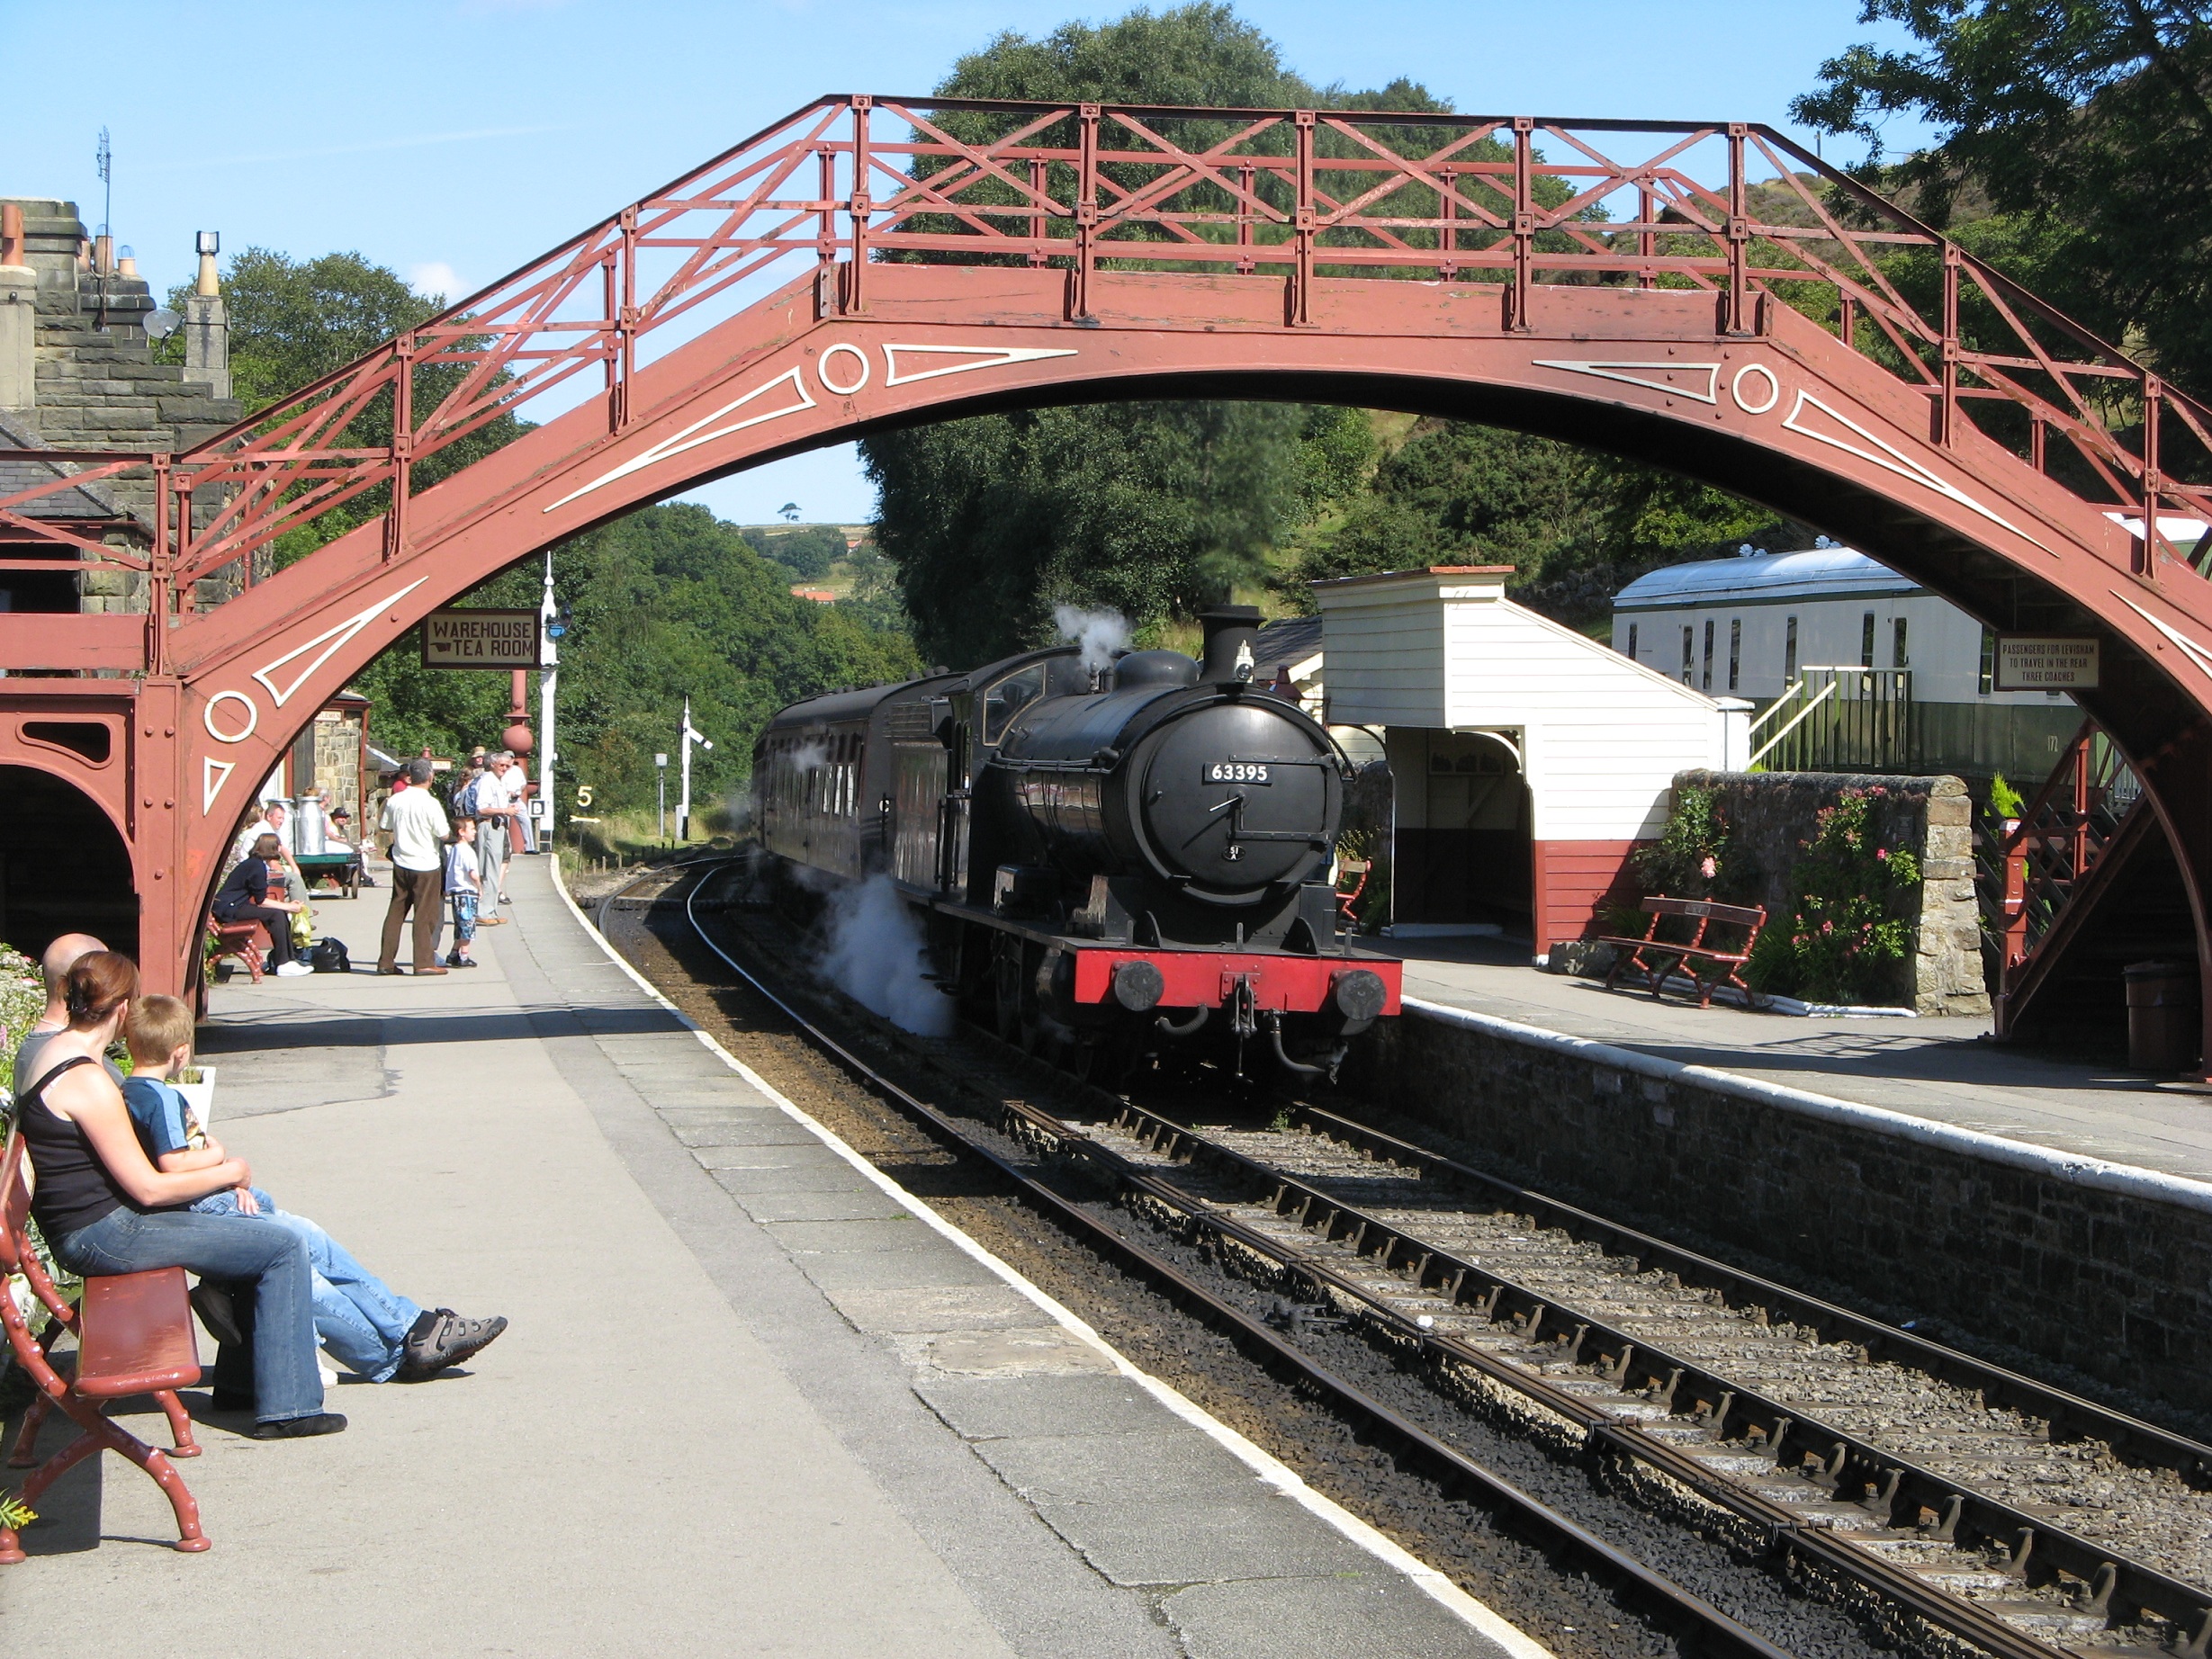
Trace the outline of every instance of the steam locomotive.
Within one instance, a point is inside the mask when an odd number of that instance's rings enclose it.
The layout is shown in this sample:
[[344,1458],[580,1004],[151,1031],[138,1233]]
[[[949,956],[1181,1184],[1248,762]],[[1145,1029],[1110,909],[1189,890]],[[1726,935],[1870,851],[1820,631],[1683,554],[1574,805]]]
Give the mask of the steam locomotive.
[[1075,645],[1032,651],[969,671],[798,702],[775,715],[755,747],[752,818],[765,866],[790,891],[886,876],[922,922],[940,986],[1011,1040],[1055,1044],[1075,1070],[1108,1055],[1120,1063],[1182,1044],[1264,1048],[1292,1072],[1334,1072],[1351,1039],[1399,1009],[1400,964],[1353,947],[1344,931],[1332,876],[1349,766],[1324,727],[1298,707],[1252,685],[1257,609],[1233,605],[1203,614],[1203,659],[1162,650],[1126,652],[1090,668]]

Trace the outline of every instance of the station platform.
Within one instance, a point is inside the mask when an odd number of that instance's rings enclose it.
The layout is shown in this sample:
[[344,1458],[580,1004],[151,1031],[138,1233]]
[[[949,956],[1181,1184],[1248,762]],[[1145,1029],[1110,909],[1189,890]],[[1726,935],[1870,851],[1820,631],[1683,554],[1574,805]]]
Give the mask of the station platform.
[[[318,905],[322,929],[349,942],[355,973],[217,987],[202,1052],[219,1069],[214,1128],[284,1206],[316,1218],[405,1295],[513,1323],[468,1369],[416,1386],[342,1384],[329,1394],[350,1430],[315,1441],[256,1443],[229,1417],[202,1424],[203,1457],[183,1465],[214,1547],[183,1556],[153,1484],[111,1457],[85,1466],[48,1494],[23,1565],[0,1570],[0,1648],[49,1656],[136,1652],[173,1634],[301,1656],[398,1646],[437,1653],[994,1655],[1466,1655],[1542,1659],[1546,1651],[1103,1345],[1084,1325],[959,1235],[715,1047],[613,958],[555,887],[548,859],[519,858],[508,924],[479,934],[482,968],[427,980],[373,974],[386,890]],[[133,1427],[161,1443],[150,1410]]]
[[1704,1010],[1677,993],[1657,1002],[1644,991],[1536,970],[1529,964],[1526,941],[1480,937],[1389,941],[1389,949],[1404,957],[1407,996],[1785,1089],[1804,1091],[2081,1158],[2095,1159],[2196,1182],[2212,1183],[2212,1095],[2146,1075],[1990,1041],[1987,1018],[1878,1017],[1823,1018],[1757,1012],[1720,1003]]

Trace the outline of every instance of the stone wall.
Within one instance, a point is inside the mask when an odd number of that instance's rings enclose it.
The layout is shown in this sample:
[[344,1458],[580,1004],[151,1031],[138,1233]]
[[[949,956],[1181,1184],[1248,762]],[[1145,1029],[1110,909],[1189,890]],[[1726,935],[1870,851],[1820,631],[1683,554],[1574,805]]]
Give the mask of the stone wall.
[[[6,198],[22,208],[27,262],[37,276],[33,402],[9,411],[12,424],[29,429],[45,446],[175,453],[234,424],[243,413],[238,402],[215,397],[210,384],[187,378],[182,365],[157,362],[142,324],[157,301],[142,278],[95,274],[85,258],[86,232],[73,202],[51,199]],[[82,608],[87,612],[145,610],[144,578],[131,572],[93,571],[81,576]],[[132,522],[117,531],[124,539],[141,540],[153,507],[151,476],[127,475],[106,482],[102,492]],[[215,603],[236,587],[234,582],[218,582],[202,592],[202,603]]]
[[1693,770],[1677,776],[1675,786],[1713,790],[1730,829],[1731,852],[1737,869],[1750,874],[1750,891],[1743,901],[1763,904],[1778,924],[1794,914],[1798,895],[1791,877],[1802,844],[1812,837],[1818,811],[1834,804],[1847,788],[1884,791],[1869,818],[1884,845],[1912,853],[1920,862],[1924,878],[1915,915],[1915,953],[1908,971],[1901,966],[1890,994],[1921,1015],[1984,1016],[1991,1012],[1982,957],[1972,846],[1972,806],[1964,782],[1952,776],[1899,776],[1803,773],[1725,773]]
[[1871,1305],[1942,1322],[1953,1337],[2008,1345],[2126,1390],[2197,1411],[2212,1411],[2212,1188],[1813,1096],[1460,1010],[1413,1008],[1379,1034],[1359,1081],[1371,1099],[1458,1137],[1505,1171],[1545,1192],[1643,1221],[1650,1230],[1736,1246]]

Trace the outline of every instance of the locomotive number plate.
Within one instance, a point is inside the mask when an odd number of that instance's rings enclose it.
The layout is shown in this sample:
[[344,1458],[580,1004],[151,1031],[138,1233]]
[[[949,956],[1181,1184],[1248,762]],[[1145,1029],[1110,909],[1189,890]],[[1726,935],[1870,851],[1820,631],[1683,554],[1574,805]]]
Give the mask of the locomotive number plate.
[[1216,761],[1203,764],[1201,770],[1201,784],[1231,784],[1268,785],[1271,781],[1269,763],[1234,761]]

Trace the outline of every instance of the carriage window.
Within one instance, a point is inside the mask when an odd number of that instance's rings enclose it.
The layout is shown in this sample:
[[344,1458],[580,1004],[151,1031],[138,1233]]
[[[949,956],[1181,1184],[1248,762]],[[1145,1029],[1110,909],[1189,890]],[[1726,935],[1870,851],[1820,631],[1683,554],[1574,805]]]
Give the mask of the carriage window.
[[984,741],[987,744],[998,742],[1019,711],[1043,694],[1046,666],[1040,663],[1011,676],[993,686],[985,695]]

